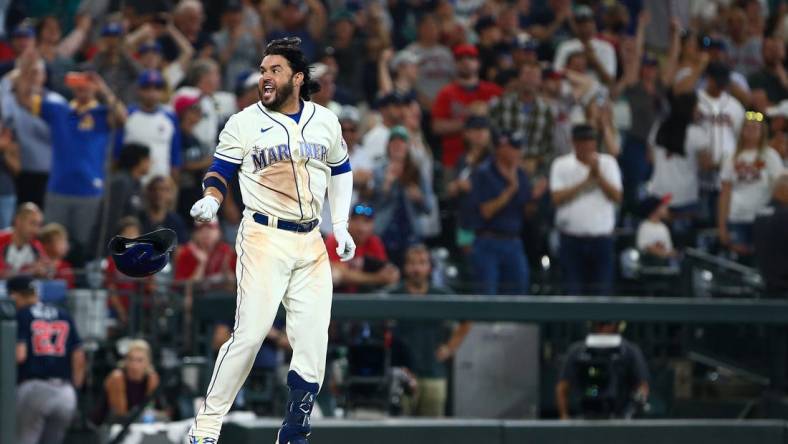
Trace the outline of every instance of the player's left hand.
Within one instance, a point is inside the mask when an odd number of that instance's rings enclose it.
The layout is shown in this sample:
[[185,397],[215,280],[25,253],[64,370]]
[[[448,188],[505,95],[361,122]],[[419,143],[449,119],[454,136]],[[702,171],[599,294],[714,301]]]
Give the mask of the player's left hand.
[[352,238],[346,228],[342,227],[335,227],[334,232],[335,239],[337,240],[337,246],[336,251],[342,262],[350,261],[354,257],[356,246]]

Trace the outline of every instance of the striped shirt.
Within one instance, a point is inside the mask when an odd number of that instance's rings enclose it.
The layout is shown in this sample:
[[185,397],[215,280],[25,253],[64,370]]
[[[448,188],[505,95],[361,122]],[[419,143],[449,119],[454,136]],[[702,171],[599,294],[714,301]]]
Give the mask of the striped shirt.
[[554,132],[555,118],[549,107],[542,99],[537,97],[534,101],[527,103],[522,102],[518,94],[512,93],[493,99],[490,103],[490,116],[493,126],[499,130],[522,133],[523,141],[522,147],[524,156],[530,158],[538,158],[541,164],[549,165],[549,163],[556,154],[554,143]]

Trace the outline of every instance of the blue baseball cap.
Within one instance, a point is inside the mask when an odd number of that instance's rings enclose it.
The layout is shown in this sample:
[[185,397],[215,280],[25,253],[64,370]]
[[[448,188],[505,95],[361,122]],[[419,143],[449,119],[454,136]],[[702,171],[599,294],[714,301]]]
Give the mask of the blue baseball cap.
[[408,102],[403,102],[403,98],[402,95],[396,92],[392,91],[380,97],[375,100],[375,108],[379,109],[391,105],[397,105],[402,104]]
[[495,148],[499,148],[505,146],[510,146],[516,149],[520,149],[523,142],[523,136],[522,132],[518,131],[501,130],[497,130],[492,132],[492,140]]
[[658,66],[659,62],[657,58],[649,54],[644,54],[642,58],[642,66]]
[[521,50],[528,51],[535,51],[538,49],[539,43],[537,40],[526,35],[518,35],[514,40],[514,47]]
[[9,294],[13,292],[18,293],[31,293],[35,292],[34,280],[32,276],[26,275],[17,275],[10,278],[6,281],[6,290]]
[[352,216],[363,216],[369,218],[373,218],[375,213],[373,207],[368,204],[364,203],[359,203],[354,206],[352,212]]
[[145,70],[139,75],[137,84],[141,88],[154,87],[158,88],[162,88],[166,85],[164,79],[161,74],[158,70]]
[[35,31],[32,26],[30,26],[26,21],[17,25],[13,30],[11,34],[12,38],[31,38],[35,36]]
[[162,48],[160,44],[156,41],[151,41],[141,45],[138,50],[139,53],[142,54],[149,52],[153,52],[160,53],[162,52]]
[[115,36],[119,36],[123,34],[123,29],[120,23],[116,22],[110,22],[105,24],[101,32],[101,36],[104,37]]

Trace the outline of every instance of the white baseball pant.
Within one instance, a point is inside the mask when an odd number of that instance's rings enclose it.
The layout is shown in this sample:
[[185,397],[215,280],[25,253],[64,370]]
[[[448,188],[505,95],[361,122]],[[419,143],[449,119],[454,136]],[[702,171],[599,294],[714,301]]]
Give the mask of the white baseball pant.
[[308,233],[298,233],[262,225],[246,215],[241,222],[236,240],[238,259],[236,267],[237,289],[235,326],[231,337],[220,349],[203,406],[197,414],[188,436],[218,438],[224,416],[229,410],[252,367],[255,357],[275,318],[281,301],[286,309],[286,332],[293,351],[290,368],[307,382],[321,384],[324,376],[333,286],[328,256],[319,230],[315,229]]

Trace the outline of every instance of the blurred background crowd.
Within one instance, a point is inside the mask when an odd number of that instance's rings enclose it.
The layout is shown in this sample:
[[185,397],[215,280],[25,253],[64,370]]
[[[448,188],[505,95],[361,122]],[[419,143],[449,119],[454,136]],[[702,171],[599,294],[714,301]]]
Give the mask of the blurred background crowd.
[[[64,0],[60,2],[1,0],[0,9],[0,211],[0,273],[4,279],[26,274],[50,283],[49,293],[84,288],[105,288],[111,338],[130,334],[176,346],[176,354],[190,350],[191,309],[202,295],[234,291],[235,236],[244,205],[235,182],[215,223],[195,226],[187,211],[201,195],[201,178],[211,161],[219,132],[230,115],[258,101],[259,58],[267,41],[286,36],[299,36],[321,90],[312,99],[336,113],[350,153],[355,191],[349,230],[359,248],[352,262],[339,263],[328,223],[323,223],[336,293],[475,294],[686,295],[677,283],[694,260],[721,261],[743,276],[747,289],[763,297],[785,297],[788,285],[788,74],[787,70],[788,4],[779,0],[268,0]],[[113,235],[131,237],[161,227],[175,229],[180,243],[169,270],[154,279],[130,280],[118,274],[104,246]],[[406,377],[425,385],[445,380],[445,367],[471,326],[402,326]],[[181,330],[168,334],[150,313],[161,303],[160,293],[174,294]],[[279,324],[261,349],[260,360],[270,364],[286,359],[287,340]],[[373,324],[337,325],[333,337],[340,344],[379,334]],[[421,401],[425,414],[443,414],[447,389],[438,382]],[[213,326],[213,348],[230,335],[230,321]],[[648,378],[635,352],[636,386]],[[133,349],[150,362],[150,348],[135,342]],[[711,291],[691,275],[689,291]],[[93,385],[112,392],[112,374]]]

